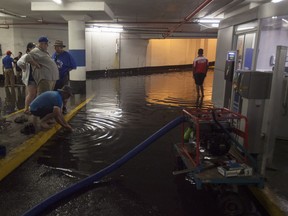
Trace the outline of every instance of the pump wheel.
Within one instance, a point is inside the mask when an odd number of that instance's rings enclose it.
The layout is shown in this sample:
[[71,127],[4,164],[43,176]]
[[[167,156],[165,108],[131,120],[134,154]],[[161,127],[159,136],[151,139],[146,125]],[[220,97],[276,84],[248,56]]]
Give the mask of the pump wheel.
[[182,170],[186,168],[184,163],[180,156],[176,156],[175,162],[176,170]]
[[226,192],[219,197],[218,205],[220,210],[224,216],[240,216],[244,214],[246,210],[245,206],[240,197],[237,193],[231,192]]

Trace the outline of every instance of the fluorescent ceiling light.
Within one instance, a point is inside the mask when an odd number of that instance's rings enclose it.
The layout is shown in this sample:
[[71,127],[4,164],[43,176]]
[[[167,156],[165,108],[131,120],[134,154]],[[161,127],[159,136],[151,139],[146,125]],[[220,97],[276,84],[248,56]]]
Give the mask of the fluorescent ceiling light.
[[123,31],[123,26],[115,25],[109,25],[105,26],[99,25],[94,25],[93,28],[95,31],[100,32],[104,32],[119,33]]
[[62,0],[54,0],[52,1],[58,4],[62,4]]
[[211,26],[215,28],[218,28],[219,26],[219,24],[217,23],[212,23]]
[[206,24],[202,23],[199,23],[199,25],[203,27],[208,29],[211,28],[218,28],[219,26],[219,24],[212,24],[214,23],[211,24],[207,23],[209,24],[204,23]]
[[219,24],[221,20],[219,19],[208,18],[205,18],[201,19],[197,20],[197,21],[199,24],[200,25],[205,27],[206,28],[218,28],[219,26]]
[[246,27],[243,27],[237,28],[237,31],[250,30],[256,28],[252,26],[248,27],[250,26]]
[[218,19],[206,17],[205,18],[199,19],[197,21],[199,24],[200,25],[206,28],[218,28],[219,26],[219,22],[220,24],[221,19]]
[[215,24],[219,24],[220,22],[220,20],[218,19],[199,19],[198,22],[201,23]]
[[283,21],[288,24],[288,20],[287,20],[283,18],[282,17],[282,21]]
[[275,3],[277,3],[283,1],[281,0],[273,0],[270,2]]

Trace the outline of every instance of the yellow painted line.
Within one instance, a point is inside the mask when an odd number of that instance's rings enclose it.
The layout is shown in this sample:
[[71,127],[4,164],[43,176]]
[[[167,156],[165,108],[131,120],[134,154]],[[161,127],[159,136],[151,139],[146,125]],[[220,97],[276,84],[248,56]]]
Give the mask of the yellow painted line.
[[250,190],[254,195],[260,203],[271,216],[285,216],[286,214],[280,207],[276,202],[277,202],[277,199],[274,194],[269,194],[272,192],[265,192],[264,189],[260,189],[255,187],[249,187]]
[[22,112],[24,112],[24,109],[22,109],[17,111],[16,111],[10,114],[4,116],[4,118],[7,118]]
[[[1,180],[9,174],[20,165],[34,153],[53,136],[61,127],[58,123],[54,127],[46,131],[41,131],[36,134],[32,137],[20,145],[16,148],[12,150],[2,159],[0,159],[0,180]],[[87,99],[72,110],[67,114],[64,117],[66,121],[68,121],[77,114],[79,110],[87,104],[94,96],[93,94],[92,96]]]

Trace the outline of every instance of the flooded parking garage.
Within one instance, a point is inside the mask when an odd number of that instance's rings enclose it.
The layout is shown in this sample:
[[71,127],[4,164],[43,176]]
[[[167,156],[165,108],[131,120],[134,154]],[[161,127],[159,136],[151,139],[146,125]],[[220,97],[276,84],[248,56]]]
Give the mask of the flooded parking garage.
[[[203,100],[196,98],[194,83],[191,76],[191,72],[180,72],[142,76],[117,77],[87,80],[87,94],[95,93],[95,96],[70,122],[74,129],[73,134],[61,131],[50,140],[32,157],[0,183],[1,215],[21,215],[43,200],[57,192],[62,190],[86,177],[92,175],[112,163],[132,149],[160,128],[180,115],[183,108],[200,107],[212,107],[211,100],[212,89],[213,71],[210,71],[205,82],[205,96]],[[181,127],[176,127],[149,147],[115,171],[93,185],[88,187],[50,208],[44,214],[51,215],[101,215],[105,216],[138,215],[184,216],[189,215],[223,215],[218,201],[219,195],[212,190],[198,190],[189,182],[185,180],[185,175],[174,176],[172,172],[176,169],[175,156],[173,145],[181,139]],[[259,209],[256,202],[245,188],[240,190],[249,207],[244,215],[266,215],[263,211]],[[73,97],[83,97],[78,94]]]

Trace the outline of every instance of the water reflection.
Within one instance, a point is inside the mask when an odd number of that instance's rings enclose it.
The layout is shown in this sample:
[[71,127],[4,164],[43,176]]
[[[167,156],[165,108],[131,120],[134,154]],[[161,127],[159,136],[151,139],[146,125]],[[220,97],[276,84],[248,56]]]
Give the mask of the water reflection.
[[[195,85],[190,72],[183,72],[151,75],[147,76],[121,77],[108,79],[87,80],[87,92],[96,94],[92,101],[87,105],[85,110],[80,111],[77,115],[71,122],[72,126],[75,128],[73,134],[60,133],[51,140],[45,147],[45,153],[40,157],[39,162],[49,166],[70,169],[77,175],[88,175],[114,161],[126,151],[131,149],[175,117],[181,115],[181,110],[186,107],[193,107],[212,106],[211,101],[213,71],[210,70],[204,83],[205,97],[196,97]],[[67,145],[64,152],[61,145]],[[58,156],[61,151],[61,165]]]
[[25,104],[25,86],[23,85],[17,85],[19,86],[9,87],[3,87],[5,91],[3,95],[3,91],[0,91],[0,102],[1,100],[0,106],[0,110],[2,115],[5,115],[10,114],[16,111],[16,110],[20,110],[24,108]]
[[200,99],[196,97],[196,91],[194,81],[192,77],[192,72],[180,73],[173,73],[163,74],[159,75],[147,76],[145,80],[146,99],[148,103],[157,104],[161,104],[167,106],[175,106],[190,107],[199,106],[199,101],[205,99],[206,104],[209,106],[209,102],[211,101],[212,93],[213,72],[214,71],[210,70],[207,75],[204,85],[205,94],[205,98]]
[[[54,171],[61,172],[67,176],[80,179],[95,173],[114,162],[165,125],[181,115],[182,108],[190,107],[207,107],[212,106],[211,99],[213,72],[210,71],[204,84],[205,92],[205,98],[197,98],[191,72],[186,72],[144,76],[123,77],[104,79],[88,80],[86,91],[89,95],[93,93],[96,95],[70,122],[74,129],[73,134],[62,131],[55,136],[35,155],[39,164],[43,164],[49,167]],[[77,201],[73,200],[68,203],[78,203],[58,211],[59,215],[76,215],[74,205],[83,204],[84,208],[81,215],[93,215],[101,209],[101,202],[106,205],[108,199],[108,208],[120,208],[119,212],[125,209],[121,215],[131,216],[138,215],[149,215],[182,216],[195,215],[199,216],[214,215],[220,215],[216,205],[217,195],[211,192],[200,191],[186,181],[183,176],[173,176],[172,172],[175,168],[175,153],[173,145],[182,139],[182,129],[180,125],[156,141],[148,148],[120,168],[109,175],[109,180],[114,187],[101,188],[105,192],[99,197],[99,191],[92,191],[93,195],[88,195],[84,198],[80,197]],[[47,172],[46,175],[55,175],[55,172]],[[102,215],[113,215],[108,213]]]
[[15,111],[16,103],[16,96],[15,87],[5,87],[5,92],[6,96],[5,98],[3,110],[5,114],[9,114]]

